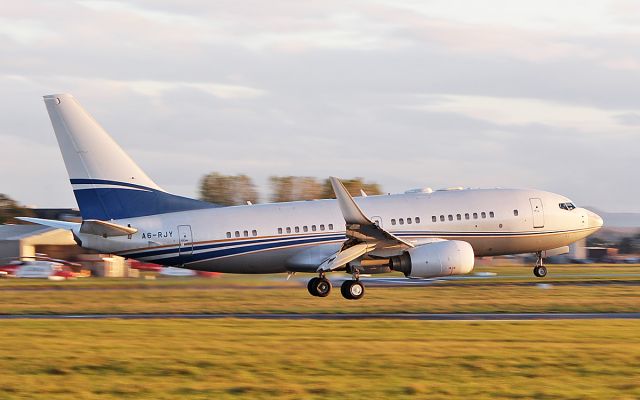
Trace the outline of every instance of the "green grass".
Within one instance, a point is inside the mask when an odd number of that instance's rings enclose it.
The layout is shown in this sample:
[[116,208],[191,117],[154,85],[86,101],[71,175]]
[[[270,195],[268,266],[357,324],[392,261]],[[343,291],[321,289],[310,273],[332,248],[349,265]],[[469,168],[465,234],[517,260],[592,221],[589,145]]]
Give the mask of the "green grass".
[[640,397],[640,321],[623,321],[439,322],[370,320],[366,321],[273,321],[228,319],[224,320],[100,320],[96,321],[20,320],[2,321],[3,342],[0,351],[0,399],[44,398],[49,399],[107,399],[140,398],[165,399],[298,398],[383,399],[449,399],[456,398],[489,399],[635,399]]
[[[549,277],[543,280],[531,277],[530,268],[512,267],[478,268],[481,272],[494,271],[509,279],[491,279],[442,282],[423,287],[369,287],[364,298],[358,301],[346,301],[340,295],[337,287],[327,299],[308,296],[303,280],[285,282],[284,275],[252,276],[225,275],[212,279],[187,279],[165,278],[152,281],[141,279],[91,279],[63,282],[10,279],[0,281],[0,314],[105,313],[229,313],[320,312],[324,313],[377,312],[627,312],[640,311],[640,286],[620,284],[588,285],[604,279],[640,281],[640,277],[624,276],[640,272],[640,268],[627,266],[605,267],[553,266]],[[617,273],[615,278],[588,277],[588,274]],[[548,283],[552,286],[520,285],[524,282]],[[553,273],[563,276],[554,279]]]

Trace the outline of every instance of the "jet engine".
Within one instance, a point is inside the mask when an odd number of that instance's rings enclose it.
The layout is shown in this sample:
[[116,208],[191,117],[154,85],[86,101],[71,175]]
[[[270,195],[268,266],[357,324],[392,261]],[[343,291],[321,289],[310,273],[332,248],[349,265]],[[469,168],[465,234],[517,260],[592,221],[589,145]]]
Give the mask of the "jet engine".
[[402,272],[408,277],[415,278],[427,278],[452,275],[457,275],[466,274],[472,271],[474,266],[474,253],[473,249],[469,243],[462,241],[440,241],[422,245],[411,249],[398,256],[390,257],[390,269]]

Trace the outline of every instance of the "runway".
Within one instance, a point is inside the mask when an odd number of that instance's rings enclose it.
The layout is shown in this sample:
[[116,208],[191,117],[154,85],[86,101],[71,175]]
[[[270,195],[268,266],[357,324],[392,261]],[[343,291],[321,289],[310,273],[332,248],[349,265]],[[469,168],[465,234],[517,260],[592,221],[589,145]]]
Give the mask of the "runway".
[[344,314],[310,313],[301,314],[289,313],[257,313],[179,314],[158,313],[150,314],[35,314],[13,315],[0,315],[0,320],[28,319],[33,320],[95,320],[114,319],[137,320],[170,319],[230,319],[283,320],[373,320],[377,319],[439,321],[519,321],[542,320],[585,320],[608,319],[640,319],[640,311],[630,313],[354,313]]

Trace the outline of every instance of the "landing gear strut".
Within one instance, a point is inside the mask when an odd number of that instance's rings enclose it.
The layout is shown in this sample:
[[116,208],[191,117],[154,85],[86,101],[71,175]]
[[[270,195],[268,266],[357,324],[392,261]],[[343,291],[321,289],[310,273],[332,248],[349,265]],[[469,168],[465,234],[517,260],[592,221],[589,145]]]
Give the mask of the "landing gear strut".
[[353,300],[358,300],[364,296],[364,286],[359,279],[359,271],[356,267],[353,270],[353,280],[346,280],[341,286],[341,292],[342,296],[346,299]]
[[317,297],[324,297],[328,296],[331,290],[332,286],[329,280],[325,276],[323,272],[319,277],[315,277],[311,279],[308,283],[307,287],[310,294]]
[[537,257],[535,266],[533,270],[534,275],[541,278],[546,276],[547,274],[547,268],[543,265],[543,261],[542,252],[540,251],[536,253],[536,257]]

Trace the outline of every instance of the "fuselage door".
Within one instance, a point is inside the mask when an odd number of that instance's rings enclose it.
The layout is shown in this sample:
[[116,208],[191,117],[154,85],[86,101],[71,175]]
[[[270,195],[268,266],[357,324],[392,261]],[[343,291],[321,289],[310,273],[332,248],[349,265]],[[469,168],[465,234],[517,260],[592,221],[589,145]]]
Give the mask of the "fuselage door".
[[382,220],[382,218],[378,216],[373,216],[372,218],[371,216],[371,221],[375,224],[381,228],[383,227]]
[[192,254],[193,248],[193,242],[191,226],[189,225],[178,225],[179,247],[179,255],[188,255]]
[[543,205],[541,199],[537,198],[530,198],[530,202],[532,210],[533,220],[533,228],[544,228],[544,216]]

